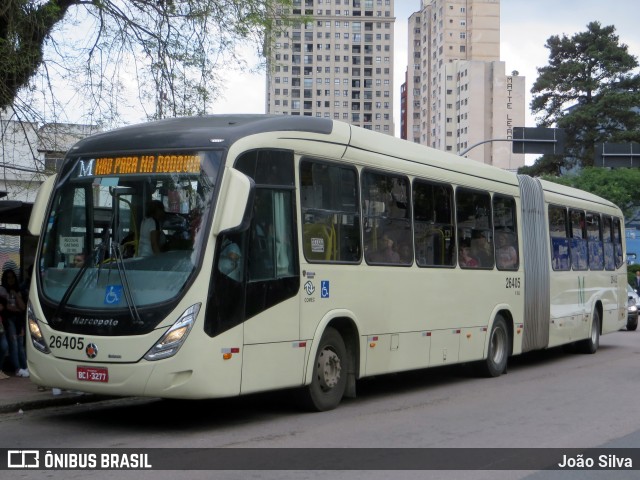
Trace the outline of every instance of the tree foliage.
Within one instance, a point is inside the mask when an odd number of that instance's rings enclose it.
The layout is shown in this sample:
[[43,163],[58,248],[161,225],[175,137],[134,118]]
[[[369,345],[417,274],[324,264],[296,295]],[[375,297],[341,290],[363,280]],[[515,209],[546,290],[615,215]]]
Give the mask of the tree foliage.
[[567,134],[566,154],[582,166],[592,166],[595,144],[599,142],[619,142],[640,141],[640,115],[637,108],[640,104],[640,75],[632,71],[638,66],[637,58],[629,53],[627,45],[621,44],[613,26],[602,26],[598,21],[587,24],[587,30],[571,37],[554,35],[547,40],[545,47],[549,49],[549,65],[537,69],[539,75],[532,88],[533,98],[531,104],[532,112],[538,115],[538,126],[564,128]]
[[554,182],[584,190],[604,198],[615,204],[622,210],[627,222],[635,220],[636,211],[640,205],[640,169],[630,168],[609,169],[594,167],[583,168],[578,174],[559,176],[544,176],[543,178]]
[[[36,104],[48,109],[49,115],[76,109],[80,103],[91,120],[118,123],[123,107],[131,104],[131,90],[135,93],[138,110],[142,110],[149,119],[170,116],[207,113],[220,92],[221,73],[234,67],[247,68],[241,57],[237,55],[237,47],[250,47],[259,51],[266,45],[268,34],[286,17],[288,1],[274,0],[3,0],[0,4],[0,112],[11,107],[21,120],[34,118]],[[66,96],[59,88],[60,82],[67,82]]]
[[546,175],[555,176],[559,176],[563,174],[564,157],[559,155],[545,154],[537,159],[533,165],[526,165],[518,169],[518,174],[525,174],[534,177],[538,177]]

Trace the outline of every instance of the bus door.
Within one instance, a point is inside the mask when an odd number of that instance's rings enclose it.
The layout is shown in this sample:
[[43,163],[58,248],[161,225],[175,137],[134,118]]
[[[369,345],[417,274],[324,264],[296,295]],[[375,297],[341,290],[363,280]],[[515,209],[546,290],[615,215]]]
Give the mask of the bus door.
[[246,393],[301,385],[306,354],[306,343],[300,342],[299,307],[297,296],[300,286],[297,246],[293,152],[284,150],[255,150],[242,155],[236,162],[236,168],[254,179],[255,191],[251,225],[247,234],[247,278],[246,285],[243,359],[241,393]]

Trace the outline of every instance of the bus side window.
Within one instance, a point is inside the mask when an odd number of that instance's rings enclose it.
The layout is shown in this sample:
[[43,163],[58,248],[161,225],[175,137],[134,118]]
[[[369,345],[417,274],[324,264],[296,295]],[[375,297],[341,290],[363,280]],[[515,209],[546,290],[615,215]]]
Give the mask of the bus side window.
[[294,275],[293,232],[293,225],[291,217],[293,209],[291,197],[291,191],[283,191],[259,188],[256,192],[253,221],[251,226],[249,259],[249,280],[257,280],[274,279]]
[[569,244],[567,214],[566,208],[558,206],[550,205],[548,209],[549,227],[551,244],[552,266],[553,270],[560,271],[570,270],[571,266],[570,248]]
[[494,195],[493,202],[493,215],[495,246],[496,265],[499,270],[517,270],[519,266],[519,258],[517,228],[517,211],[515,201],[513,197],[507,197],[499,195]]
[[[490,269],[494,268],[493,227],[491,200],[489,193],[465,188],[456,188],[456,213],[458,233],[458,246],[470,245],[470,256],[476,260],[478,268]],[[470,266],[468,264],[461,267]]]
[[413,212],[414,218],[416,263],[422,267],[452,267],[455,263],[455,233],[453,215],[453,188],[449,185],[432,183],[420,180],[415,180],[413,188]]
[[305,258],[310,262],[356,262],[360,260],[360,221],[358,199],[357,172],[353,167],[340,166],[322,161],[303,159],[300,164],[300,189],[302,220],[302,245]]
[[593,212],[586,212],[586,221],[588,246],[589,266],[590,270],[602,270],[604,267],[604,249],[602,237],[601,219],[600,214]]
[[620,268],[624,264],[624,260],[622,240],[622,231],[621,227],[622,223],[620,218],[613,218],[613,238],[614,248],[615,264],[616,268]]
[[604,226],[603,231],[604,257],[605,270],[611,271],[615,270],[615,259],[614,250],[613,235],[612,218],[607,216],[603,216],[603,222]]
[[244,259],[244,239],[247,235],[243,232],[221,233],[217,238],[215,263],[212,275],[211,287],[209,293],[205,331],[209,336],[215,336],[241,323],[244,317],[243,307],[244,301],[244,267],[246,263]]
[[391,265],[411,265],[413,261],[413,247],[411,225],[411,207],[408,177],[365,170],[361,177],[364,231],[365,258],[368,264]]

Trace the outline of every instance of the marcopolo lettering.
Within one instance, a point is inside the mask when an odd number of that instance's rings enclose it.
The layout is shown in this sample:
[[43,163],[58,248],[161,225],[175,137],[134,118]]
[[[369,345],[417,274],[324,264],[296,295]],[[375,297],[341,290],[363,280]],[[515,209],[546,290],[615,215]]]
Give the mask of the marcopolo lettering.
[[113,319],[101,319],[95,318],[75,317],[72,322],[73,325],[77,325],[100,326],[109,326],[114,327],[119,324],[119,320]]

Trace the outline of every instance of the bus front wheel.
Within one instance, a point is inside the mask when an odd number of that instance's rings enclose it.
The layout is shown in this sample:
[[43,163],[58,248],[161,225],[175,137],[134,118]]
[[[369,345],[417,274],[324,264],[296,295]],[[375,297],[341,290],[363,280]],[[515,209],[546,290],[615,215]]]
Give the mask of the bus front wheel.
[[348,367],[347,352],[343,338],[335,328],[328,327],[322,336],[315,359],[312,376],[311,384],[303,390],[303,402],[305,407],[318,411],[325,411],[337,408],[345,392],[346,387]]
[[497,377],[506,371],[510,343],[508,330],[506,322],[502,316],[497,316],[495,319],[491,328],[488,346],[488,352],[487,357],[480,365],[481,372],[484,376],[491,377]]

